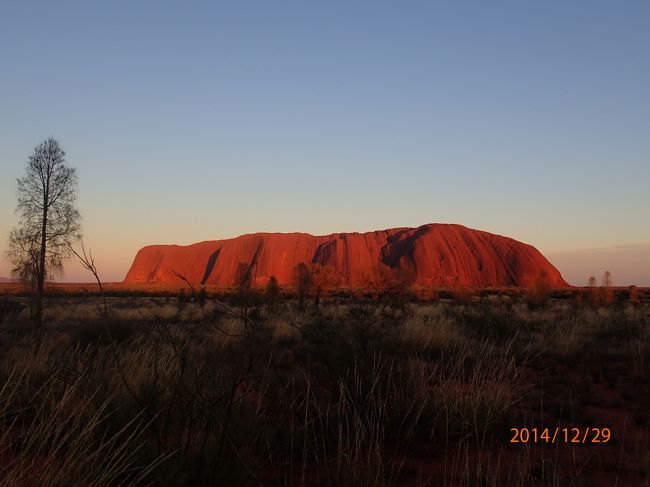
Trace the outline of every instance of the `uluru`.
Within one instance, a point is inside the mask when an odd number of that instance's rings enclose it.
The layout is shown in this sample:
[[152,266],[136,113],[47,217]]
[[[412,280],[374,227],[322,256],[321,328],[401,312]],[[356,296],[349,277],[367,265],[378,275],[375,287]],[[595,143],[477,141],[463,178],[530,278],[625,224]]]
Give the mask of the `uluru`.
[[306,233],[254,233],[223,240],[207,241],[185,246],[173,245],[151,245],[139,250],[125,278],[124,283],[142,283],[181,284],[185,278],[190,283],[228,287],[234,284],[238,265],[245,262],[251,270],[255,285],[263,285],[273,275],[280,285],[291,285],[295,267],[301,263],[331,267],[340,285],[344,287],[362,287],[373,270],[383,265],[400,271],[401,275],[408,276],[409,284],[423,288],[467,286],[485,287],[496,286],[530,286],[542,279],[555,289],[569,286],[554,266],[534,247],[510,238],[453,224],[428,224],[413,228],[398,228],[362,233],[336,233],[317,237]]

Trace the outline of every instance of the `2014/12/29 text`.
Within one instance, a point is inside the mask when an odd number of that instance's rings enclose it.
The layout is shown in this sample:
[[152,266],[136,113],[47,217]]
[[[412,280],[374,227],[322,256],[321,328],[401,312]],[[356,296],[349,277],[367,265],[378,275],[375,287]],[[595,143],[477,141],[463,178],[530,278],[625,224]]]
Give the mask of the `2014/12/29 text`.
[[521,428],[511,428],[512,437],[510,439],[510,443],[580,443],[584,444],[589,443],[608,443],[611,439],[611,429],[607,427],[600,428],[596,427],[563,427],[558,426],[549,428],[538,428],[534,427],[530,428],[525,427]]

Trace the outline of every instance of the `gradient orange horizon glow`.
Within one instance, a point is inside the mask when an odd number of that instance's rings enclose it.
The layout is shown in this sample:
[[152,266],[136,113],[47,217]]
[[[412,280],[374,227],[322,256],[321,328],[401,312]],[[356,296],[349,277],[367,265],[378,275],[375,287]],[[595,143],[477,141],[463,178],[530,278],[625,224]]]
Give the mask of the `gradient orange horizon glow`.
[[[650,243],[646,244],[630,245],[593,249],[582,249],[547,253],[540,251],[557,268],[568,283],[577,286],[585,286],[589,276],[595,276],[599,282],[604,272],[610,270],[616,286],[636,285],[650,288]],[[121,282],[129,269],[138,250],[146,245],[154,244],[152,241],[138,247],[131,247],[121,242],[104,242],[98,246],[89,245],[95,259],[102,280],[106,282]],[[64,275],[57,278],[56,282],[94,282],[93,276],[79,264],[76,258],[71,258],[66,265]],[[9,277],[10,271],[6,257],[0,265],[0,277]],[[218,240],[216,237],[180,243],[185,245],[207,240]],[[163,242],[170,244],[178,244],[178,242]],[[336,232],[323,232],[318,234],[327,234]],[[243,234],[256,232],[241,232]],[[85,243],[90,244],[87,238]]]

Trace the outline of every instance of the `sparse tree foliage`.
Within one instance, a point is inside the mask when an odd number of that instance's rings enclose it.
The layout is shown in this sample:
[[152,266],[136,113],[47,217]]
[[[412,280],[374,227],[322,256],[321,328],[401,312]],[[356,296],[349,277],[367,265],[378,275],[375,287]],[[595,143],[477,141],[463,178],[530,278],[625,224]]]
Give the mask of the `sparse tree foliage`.
[[370,273],[364,277],[364,284],[374,292],[377,303],[382,301],[391,302],[402,301],[409,289],[409,276],[398,268],[393,268],[381,263],[372,268]]
[[597,283],[596,277],[594,276],[590,276],[588,279],[587,286],[590,287],[595,287]]
[[610,271],[606,271],[603,275],[602,281],[601,294],[601,303],[603,306],[607,306],[611,305],[614,301],[614,291],[612,288],[612,280]]
[[11,262],[13,275],[32,284],[35,308],[34,321],[37,327],[42,324],[42,311],[44,281],[62,273],[64,260],[71,254],[71,245],[80,238],[80,216],[76,207],[77,185],[76,169],[66,165],[65,154],[57,140],[51,137],[36,147],[28,159],[25,176],[17,180],[18,186],[18,200],[16,210],[20,223],[10,232],[8,256]]
[[602,282],[602,286],[605,287],[611,287],[612,285],[612,280],[610,271],[606,271],[603,275]]
[[319,307],[321,295],[330,289],[338,283],[337,275],[334,268],[330,266],[318,264],[313,264],[308,268],[311,276],[312,290],[314,297],[314,304]]

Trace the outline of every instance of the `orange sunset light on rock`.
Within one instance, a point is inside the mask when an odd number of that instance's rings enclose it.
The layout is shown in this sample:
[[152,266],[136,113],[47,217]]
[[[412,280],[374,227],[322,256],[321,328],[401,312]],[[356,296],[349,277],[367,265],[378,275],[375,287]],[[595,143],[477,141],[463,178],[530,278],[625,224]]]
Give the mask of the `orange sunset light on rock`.
[[263,284],[274,275],[281,285],[290,285],[294,268],[300,263],[317,264],[333,268],[340,285],[348,287],[363,287],[375,268],[382,265],[398,270],[409,279],[410,284],[421,287],[454,286],[531,286],[542,277],[550,285],[557,288],[568,286],[557,270],[533,247],[510,238],[468,228],[460,225],[440,224],[429,224],[414,228],[396,228],[365,233],[339,233],[323,236],[315,236],[305,233],[256,233],[225,240],[207,241],[187,246],[167,245],[148,246],[139,251],[125,279],[124,283],[182,283],[185,278],[191,283],[210,284],[225,287],[235,282],[238,265],[245,262],[253,271],[255,284]]

